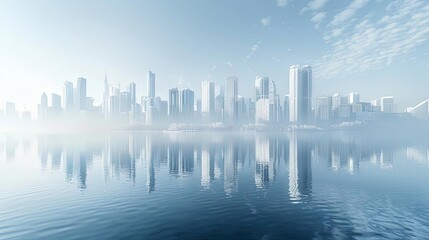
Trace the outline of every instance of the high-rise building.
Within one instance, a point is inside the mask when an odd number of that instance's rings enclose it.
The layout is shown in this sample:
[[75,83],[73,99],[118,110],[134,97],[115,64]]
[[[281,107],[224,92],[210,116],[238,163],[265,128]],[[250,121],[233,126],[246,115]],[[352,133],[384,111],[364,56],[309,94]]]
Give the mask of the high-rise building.
[[147,97],[152,98],[156,97],[155,96],[155,73],[148,71],[147,76]]
[[256,102],[260,99],[267,99],[269,98],[270,82],[268,77],[257,77],[255,81],[255,102]]
[[10,102],[6,102],[5,105],[5,117],[8,119],[15,119],[13,118],[17,117],[17,115],[15,107],[15,103]]
[[274,82],[265,77],[266,78],[257,78],[255,81],[255,90],[256,108],[255,121],[256,123],[269,122],[273,123],[274,122],[278,122],[280,115],[279,111],[280,107],[279,99],[276,91],[276,87]]
[[255,124],[256,123],[268,123],[270,120],[270,100],[268,99],[259,99],[256,103]]
[[312,86],[312,71],[310,66],[306,65],[304,66],[294,65],[290,67],[289,76],[289,88],[290,110],[290,121],[292,122],[305,123],[311,120]]
[[358,93],[354,92],[350,92],[349,95],[349,99],[348,103],[351,104],[359,103],[360,101],[360,97]]
[[182,121],[187,122],[189,122],[193,121],[194,113],[194,93],[195,92],[190,89],[186,88],[180,91],[179,100],[180,104],[179,107]]
[[51,105],[49,109],[50,116],[56,118],[60,116],[62,112],[61,101],[61,96],[57,94],[53,93],[51,95]]
[[180,100],[179,95],[179,91],[177,88],[173,88],[169,90],[168,113],[168,114],[170,118],[173,122],[178,120],[180,110],[179,105],[180,107],[179,100]]
[[202,119],[204,122],[211,121],[213,120],[215,109],[215,86],[214,82],[208,81],[202,81],[201,104],[201,109]]
[[43,93],[41,97],[40,103],[38,109],[38,119],[41,120],[45,120],[47,118],[48,106],[48,101],[46,93]]
[[110,95],[109,89],[110,89],[107,78],[107,73],[105,72],[104,88],[103,95],[103,99],[102,110],[105,117],[109,116],[108,115],[109,108],[108,105],[109,105],[108,103]]
[[233,76],[231,76],[227,78],[225,85],[225,89],[224,108],[224,119],[226,124],[229,125],[234,125],[237,118],[237,106],[236,102],[237,96],[238,81],[237,77]]
[[327,96],[320,96],[322,97],[317,97],[316,99],[315,116],[318,121],[326,121],[330,120],[331,115],[332,103],[332,98]]
[[65,83],[64,81],[63,96],[63,105],[65,116],[66,118],[71,116],[71,115],[73,112],[73,83],[68,81],[66,81]]
[[120,93],[120,112],[125,113],[127,113],[131,111],[131,96],[130,92],[126,91]]
[[391,113],[395,112],[394,99],[394,97],[392,96],[385,96],[387,97],[383,97],[380,99],[381,107],[381,111],[387,113]]
[[215,116],[216,122],[223,122],[224,110],[224,98],[223,94],[221,95],[217,95],[215,99]]
[[284,114],[284,118],[285,122],[289,122],[290,119],[289,114],[290,114],[289,112],[290,104],[289,99],[289,95],[285,95],[284,99],[283,110]]
[[77,83],[75,91],[73,96],[74,100],[74,106],[77,112],[78,112],[81,110],[86,110],[86,100],[87,94],[86,83],[86,79],[81,77],[77,79]]
[[130,120],[134,120],[133,121],[137,119],[137,111],[136,105],[137,101],[136,92],[136,84],[133,82],[131,82],[129,88],[130,95],[131,115]]

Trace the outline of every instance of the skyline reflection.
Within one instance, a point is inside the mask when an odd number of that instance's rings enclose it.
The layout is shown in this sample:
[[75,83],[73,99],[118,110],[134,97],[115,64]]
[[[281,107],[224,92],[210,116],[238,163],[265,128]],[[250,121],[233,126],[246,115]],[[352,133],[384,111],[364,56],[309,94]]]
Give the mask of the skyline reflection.
[[[361,162],[367,162],[385,169],[394,168],[394,160],[401,152],[408,159],[429,166],[429,144],[405,145],[394,143],[368,143],[358,136],[339,136],[326,139],[321,135],[313,135],[305,133],[277,134],[261,134],[177,133],[147,134],[135,132],[120,132],[109,135],[98,136],[87,140],[80,137],[50,135],[37,137],[37,148],[41,171],[62,171],[66,182],[76,181],[78,188],[85,189],[88,185],[88,170],[96,159],[101,161],[104,181],[111,181],[115,179],[126,179],[135,184],[139,168],[145,169],[146,188],[148,192],[156,191],[157,179],[156,175],[167,169],[169,177],[182,178],[194,174],[196,168],[201,180],[200,185],[208,190],[213,183],[221,181],[226,195],[234,194],[239,188],[239,177],[241,169],[251,166],[254,170],[253,177],[254,187],[262,189],[267,188],[276,181],[280,168],[287,169],[288,191],[291,199],[298,200],[305,196],[311,195],[312,187],[312,168],[325,166],[333,173],[345,173],[352,175],[359,172]],[[34,144],[27,139],[21,141],[14,137],[5,136],[0,143],[6,161],[14,161],[16,148],[21,147],[27,150]]]

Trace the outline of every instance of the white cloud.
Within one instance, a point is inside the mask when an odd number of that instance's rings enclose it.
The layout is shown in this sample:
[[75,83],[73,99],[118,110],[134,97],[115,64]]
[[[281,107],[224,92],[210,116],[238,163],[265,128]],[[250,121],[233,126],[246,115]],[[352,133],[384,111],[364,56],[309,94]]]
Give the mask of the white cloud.
[[[315,70],[321,78],[330,78],[345,73],[354,73],[364,71],[371,69],[378,69],[405,58],[407,53],[411,52],[429,40],[429,2],[422,0],[409,0],[407,1],[397,0],[390,3],[384,11],[385,15],[377,18],[371,17],[372,18],[362,17],[354,20],[353,25],[349,24],[343,24],[328,30],[324,35],[324,39],[331,47],[331,51],[323,55],[321,59],[314,65]],[[360,5],[353,6],[362,6],[367,3],[360,1]]]
[[320,13],[316,13],[311,19],[311,20],[315,25],[317,29],[321,23],[325,18],[326,17],[326,13],[324,12],[318,12]]
[[302,13],[308,10],[315,11],[316,11],[324,7],[329,0],[312,0],[301,10],[301,14]]
[[277,0],[277,6],[281,7],[285,7],[288,3],[288,0]]
[[250,52],[247,54],[246,59],[250,59],[255,53],[256,52],[257,52],[260,47],[260,42],[258,42],[254,44],[251,48]]
[[331,23],[333,25],[338,25],[343,23],[347,21],[355,15],[357,11],[365,6],[369,1],[370,0],[353,0],[351,4],[345,9],[336,15],[335,14],[334,18]]
[[262,18],[261,17],[260,23],[261,21],[261,24],[265,27],[270,25],[271,23],[271,21],[272,17],[270,16]]
[[232,68],[233,66],[231,62],[229,61],[225,64],[227,64],[229,68]]
[[211,71],[215,71],[217,69],[217,65],[213,65],[211,68]]

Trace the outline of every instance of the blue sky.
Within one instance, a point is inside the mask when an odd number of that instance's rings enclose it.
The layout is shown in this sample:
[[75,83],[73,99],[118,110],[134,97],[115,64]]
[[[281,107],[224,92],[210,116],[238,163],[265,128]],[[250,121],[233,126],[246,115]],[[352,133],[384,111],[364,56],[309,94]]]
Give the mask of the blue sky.
[[314,96],[340,92],[359,91],[362,99],[367,101],[386,95],[396,96],[399,109],[429,98],[429,49],[429,1],[421,0],[373,0],[307,0],[245,0],[229,1],[225,0],[141,1],[35,1],[5,0],[0,3],[0,101],[15,101],[19,110],[25,108],[35,110],[42,91],[61,93],[64,80],[72,81],[81,76],[88,78],[88,93],[100,103],[105,67],[111,84],[124,86],[133,80],[137,83],[140,96],[145,90],[147,69],[157,73],[157,94],[165,98],[170,87],[191,87],[200,95],[200,82],[207,79],[221,84],[229,74],[239,77],[239,94],[246,97],[253,96],[253,82],[257,75],[267,76],[276,82],[278,93],[283,96],[288,90],[288,69],[291,64],[309,64],[313,66]]

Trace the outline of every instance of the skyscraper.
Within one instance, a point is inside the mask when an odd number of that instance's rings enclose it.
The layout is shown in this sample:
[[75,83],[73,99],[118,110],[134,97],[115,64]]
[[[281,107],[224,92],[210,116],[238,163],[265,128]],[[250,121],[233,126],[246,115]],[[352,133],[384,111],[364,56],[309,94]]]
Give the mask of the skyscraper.
[[180,91],[179,99],[180,104],[179,107],[181,115],[182,120],[186,122],[190,122],[193,120],[194,114],[194,93],[195,92],[190,89],[186,88]]
[[131,82],[129,87],[130,97],[131,113],[130,120],[134,121],[135,120],[137,119],[136,108],[137,99],[136,96],[136,84],[133,82]]
[[358,103],[360,102],[360,98],[359,94],[355,92],[351,92],[350,94],[349,92],[349,104],[353,104]]
[[312,71],[310,66],[306,65],[304,66],[294,65],[290,67],[289,74],[289,87],[290,109],[290,121],[292,122],[305,123],[311,120],[312,86]]
[[387,97],[383,97],[380,99],[381,107],[381,111],[387,113],[391,113],[395,112],[394,99],[394,97],[392,96],[385,96]]
[[86,79],[81,77],[77,79],[77,83],[75,91],[73,98],[74,98],[74,105],[75,109],[79,112],[81,110],[86,110],[86,99],[87,95],[86,86]]
[[47,117],[48,106],[48,102],[46,93],[43,93],[41,97],[41,100],[38,109],[38,119],[41,120],[45,120]]
[[237,77],[233,76],[231,76],[227,78],[225,85],[225,91],[224,108],[224,112],[225,116],[224,120],[227,125],[234,125],[237,118],[237,108],[236,103],[237,95],[238,81]]
[[179,91],[177,88],[173,88],[169,90],[168,114],[170,118],[174,123],[175,120],[176,122],[179,115],[180,110],[179,107]]
[[155,73],[148,71],[147,76],[147,97],[152,98],[156,97],[155,96]]
[[202,120],[206,122],[208,121],[212,121],[214,116],[215,106],[215,86],[214,82],[208,81],[202,81],[201,104],[201,106]]
[[270,82],[268,77],[257,77],[255,81],[255,102],[256,102],[260,99],[268,99],[269,97],[269,88]]
[[105,73],[104,87],[103,96],[103,109],[104,116],[108,117],[108,110],[109,112],[108,104],[109,106],[108,102],[110,94],[109,91],[109,85],[107,79],[107,74]]
[[65,83],[64,81],[64,86],[63,90],[64,92],[63,99],[63,103],[64,113],[66,118],[70,116],[72,114],[73,110],[73,83],[68,81],[66,81]]
[[256,109],[255,120],[257,123],[266,122],[277,122],[279,118],[279,111],[280,105],[277,94],[276,89],[275,83],[269,80],[269,78],[265,77],[264,78],[258,77],[255,81],[255,89]]
[[15,108],[15,103],[10,102],[6,102],[5,105],[5,117],[8,119],[15,119],[13,118],[17,117],[17,114]]
[[61,96],[57,94],[53,93],[51,95],[51,107],[49,108],[50,116],[55,118],[60,116],[62,112],[61,101]]

